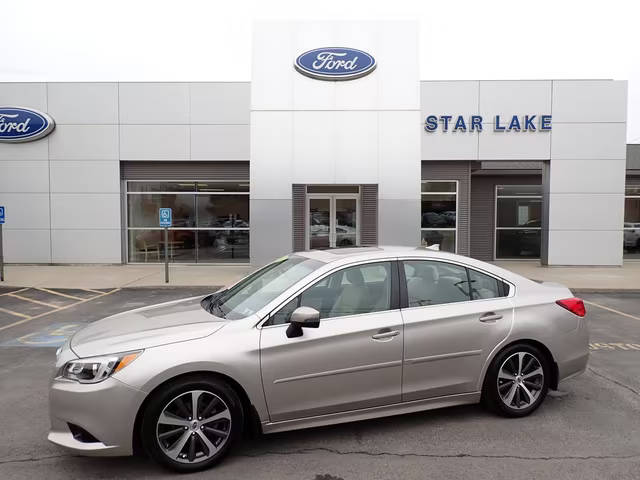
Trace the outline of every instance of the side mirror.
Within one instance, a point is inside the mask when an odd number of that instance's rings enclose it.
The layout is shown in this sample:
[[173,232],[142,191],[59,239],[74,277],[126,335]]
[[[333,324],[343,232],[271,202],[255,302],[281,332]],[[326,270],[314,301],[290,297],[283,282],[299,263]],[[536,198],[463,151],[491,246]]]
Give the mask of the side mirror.
[[320,313],[314,308],[302,306],[297,308],[292,312],[289,326],[287,329],[286,334],[288,338],[300,337],[303,333],[302,328],[318,328],[320,323]]

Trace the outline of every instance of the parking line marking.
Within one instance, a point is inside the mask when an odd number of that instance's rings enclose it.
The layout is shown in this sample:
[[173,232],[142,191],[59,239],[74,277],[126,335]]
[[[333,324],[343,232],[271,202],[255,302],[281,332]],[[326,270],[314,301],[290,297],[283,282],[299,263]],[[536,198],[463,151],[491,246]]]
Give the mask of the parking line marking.
[[6,295],[18,293],[23,292],[30,289],[32,287],[27,287],[23,288],[9,292],[1,294],[0,295],[1,296],[6,296]]
[[78,297],[48,289],[40,287],[35,289],[41,291],[48,293],[76,300],[84,300],[84,298]]
[[102,295],[104,292],[97,290],[86,288],[81,289],[88,292],[99,294]]
[[38,300],[32,299],[11,293],[9,293],[8,296],[22,300],[45,306],[48,307],[56,309],[59,306],[43,302]]
[[98,296],[91,297],[77,302],[72,304],[57,308],[53,310],[41,313],[32,317],[27,317],[26,315],[18,314],[17,315],[25,317],[23,320],[20,320],[10,324],[0,327],[0,331],[2,331],[12,327],[20,325],[25,323],[45,316],[54,313],[67,309],[80,304],[85,303],[94,299],[106,296],[116,292],[120,290],[120,288],[117,288]]
[[585,304],[595,306],[600,308],[620,315],[640,321],[640,317],[616,310],[612,308],[595,303],[584,300],[583,300]]
[[0,307],[0,311],[7,313],[11,315],[22,317],[29,319],[31,318],[30,316],[22,314],[22,313],[15,312],[11,310]]

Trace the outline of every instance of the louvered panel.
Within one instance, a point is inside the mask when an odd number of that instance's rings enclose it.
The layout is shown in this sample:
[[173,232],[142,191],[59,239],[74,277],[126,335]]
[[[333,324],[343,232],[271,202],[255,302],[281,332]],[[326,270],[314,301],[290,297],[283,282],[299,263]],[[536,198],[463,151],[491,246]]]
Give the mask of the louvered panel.
[[249,162],[234,161],[230,162],[172,162],[164,161],[160,162],[140,161],[121,161],[120,166],[121,179],[129,180],[222,180],[249,181]]
[[378,184],[366,184],[361,186],[361,212],[360,241],[361,245],[366,246],[374,246],[378,244]]
[[302,251],[306,249],[305,207],[306,205],[306,184],[292,184],[292,209],[293,207],[292,218],[293,224],[292,228],[293,236],[292,240],[293,244],[293,251]]

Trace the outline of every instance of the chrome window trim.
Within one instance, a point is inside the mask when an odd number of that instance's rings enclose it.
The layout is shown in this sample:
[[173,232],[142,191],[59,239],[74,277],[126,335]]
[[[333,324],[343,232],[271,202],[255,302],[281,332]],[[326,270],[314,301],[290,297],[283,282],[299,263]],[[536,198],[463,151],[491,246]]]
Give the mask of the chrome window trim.
[[[259,329],[282,326],[289,324],[273,325],[264,325],[265,322],[269,320],[270,316],[286,305],[290,301],[312,285],[322,280],[328,276],[341,270],[347,268],[360,265],[364,265],[372,263],[378,263],[391,262],[399,260],[397,257],[390,257],[388,258],[384,258],[365,260],[354,261],[354,262],[340,265],[312,279],[304,285],[298,288],[295,293],[287,296],[286,300],[278,303],[276,307],[268,309],[268,311],[254,326]],[[368,315],[372,313],[376,313],[393,311],[401,309],[391,309],[367,313],[352,315],[347,315],[339,317],[330,317],[322,320],[336,319],[341,318]],[[294,286],[290,288],[296,288]]]

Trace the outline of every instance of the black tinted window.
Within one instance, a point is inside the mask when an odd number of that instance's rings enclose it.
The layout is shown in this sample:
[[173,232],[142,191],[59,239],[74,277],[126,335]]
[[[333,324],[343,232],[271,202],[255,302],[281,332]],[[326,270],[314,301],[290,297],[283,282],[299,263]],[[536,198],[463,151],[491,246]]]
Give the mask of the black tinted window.
[[471,284],[471,291],[472,299],[480,299],[495,298],[505,296],[508,294],[508,286],[495,278],[471,269],[469,269],[469,276]]
[[468,282],[466,269],[457,265],[442,262],[430,261],[404,261],[404,270],[407,284],[408,302],[409,307],[441,304],[465,301],[469,300]]

